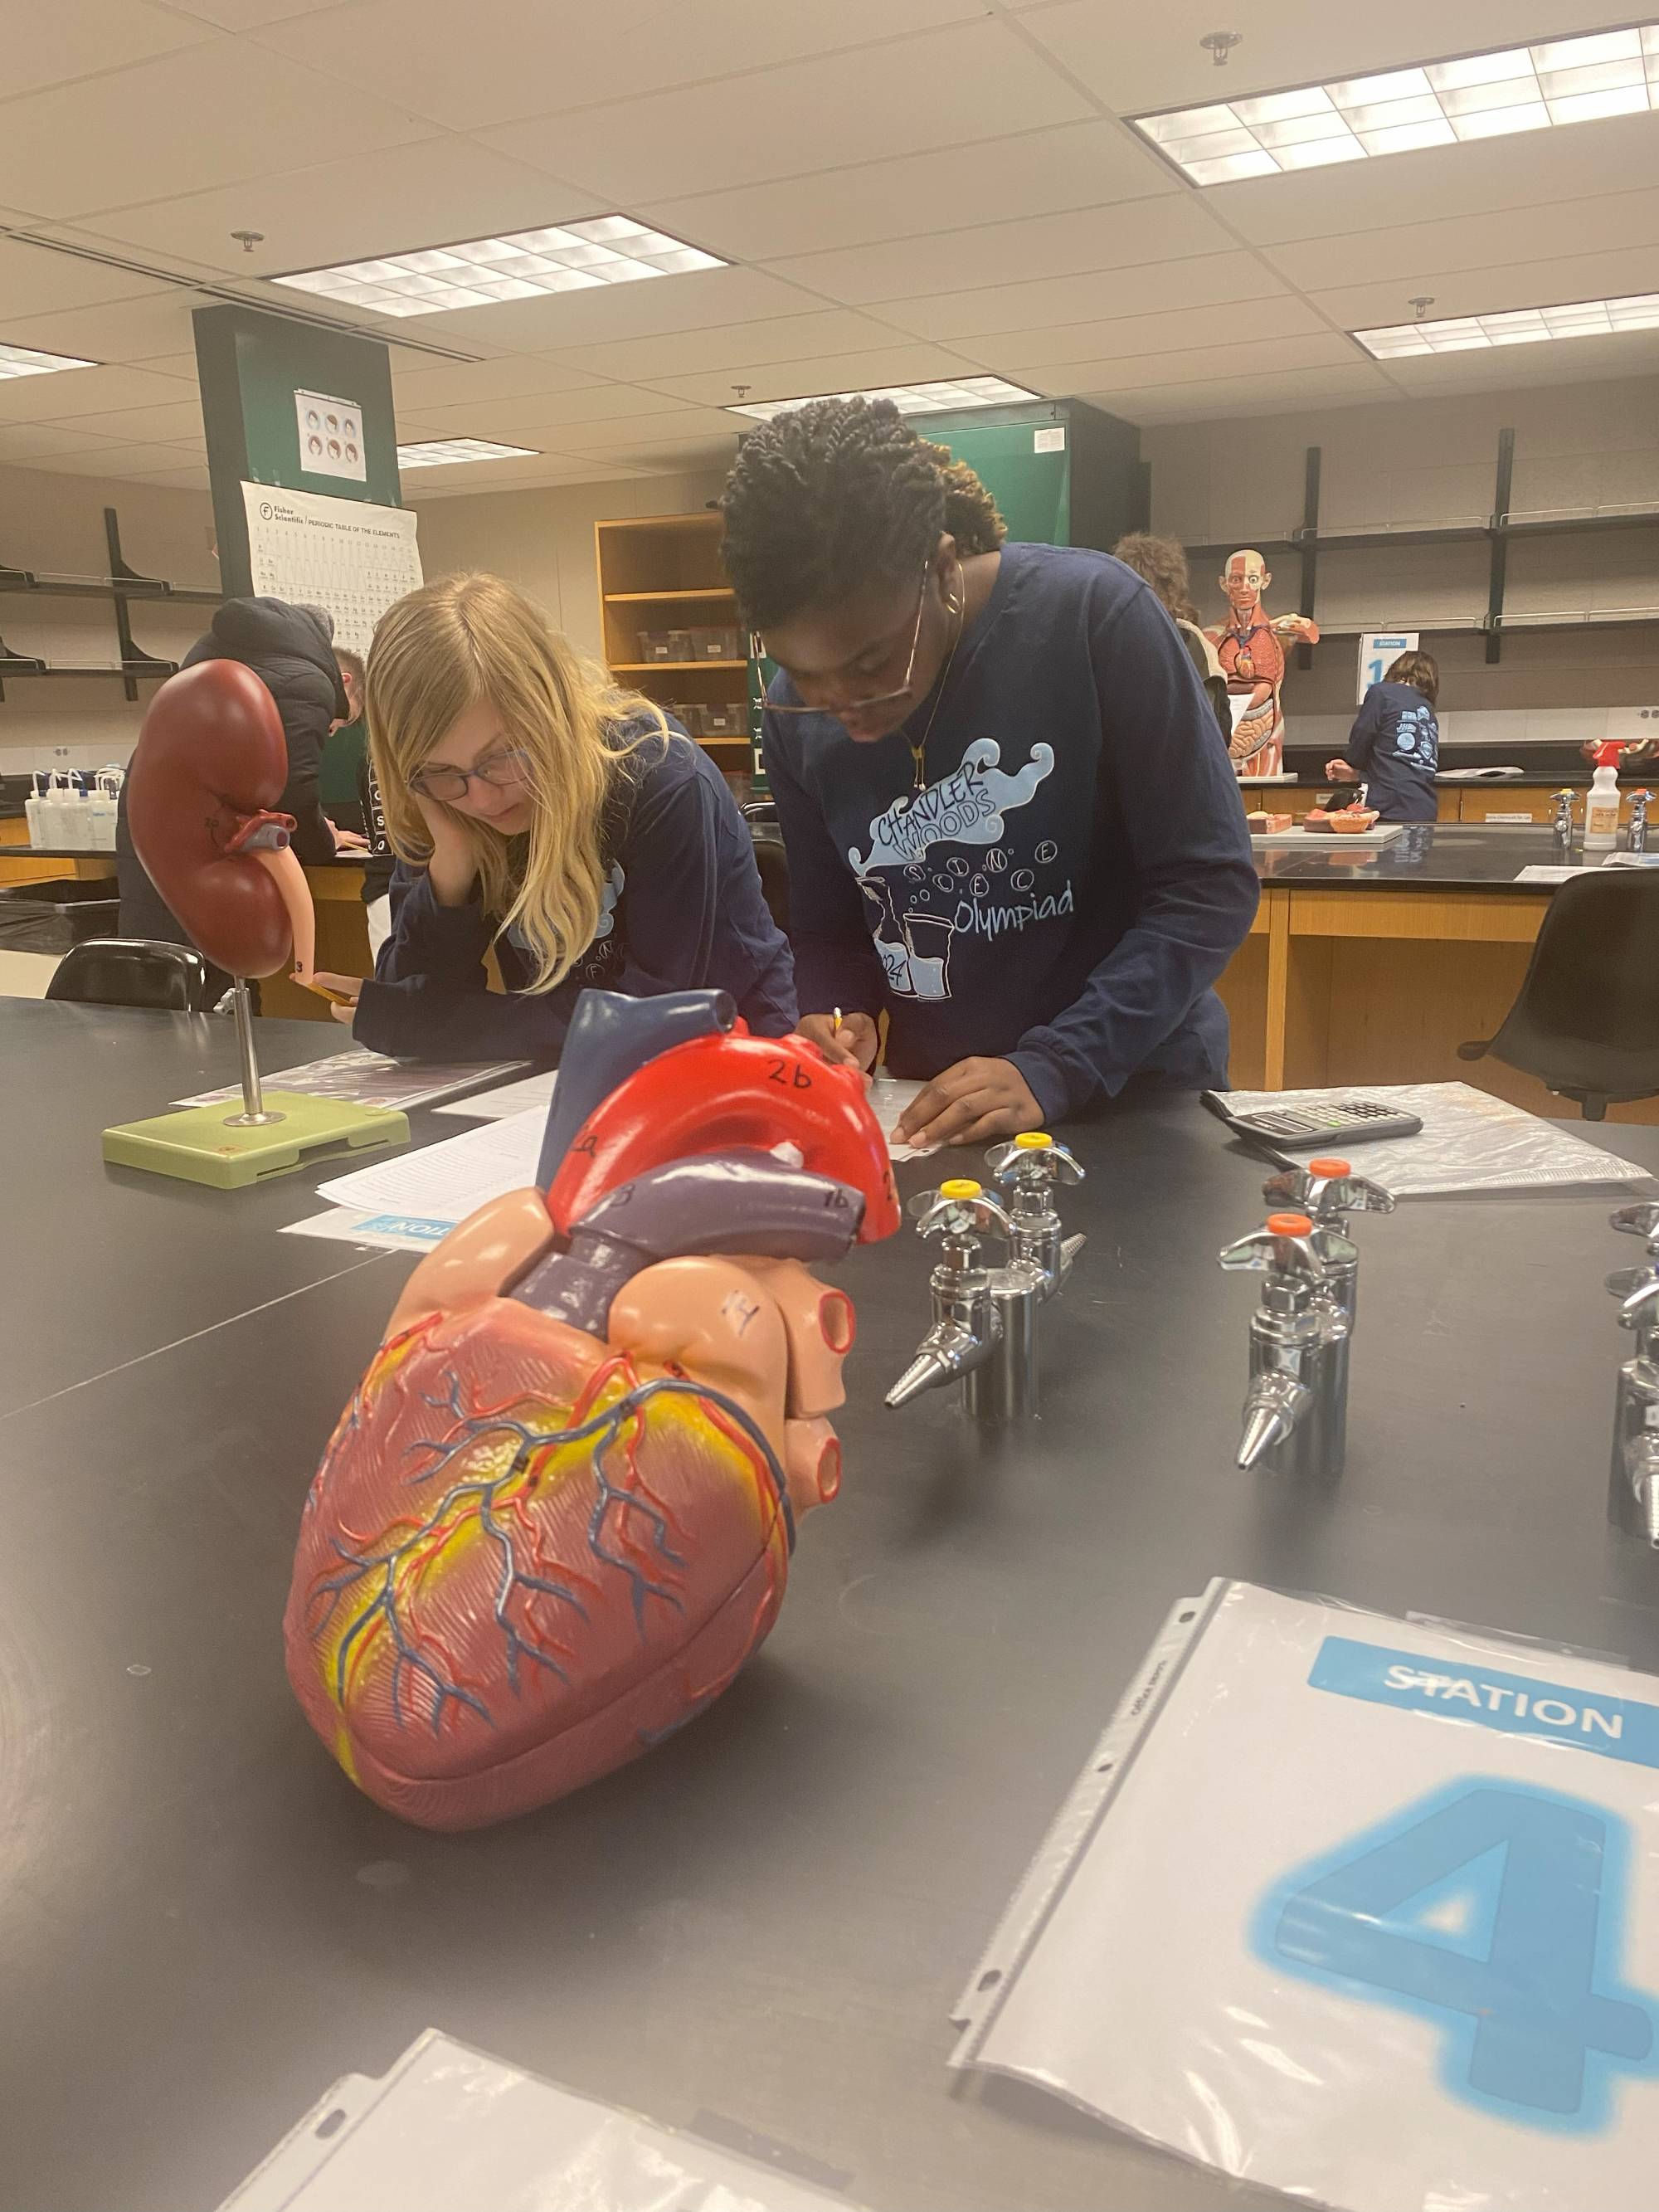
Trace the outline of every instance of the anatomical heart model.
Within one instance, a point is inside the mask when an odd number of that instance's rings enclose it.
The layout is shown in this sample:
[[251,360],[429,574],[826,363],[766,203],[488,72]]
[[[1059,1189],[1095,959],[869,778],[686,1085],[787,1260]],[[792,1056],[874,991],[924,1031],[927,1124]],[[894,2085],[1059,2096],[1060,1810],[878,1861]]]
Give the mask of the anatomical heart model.
[[805,1040],[748,1036],[724,993],[695,991],[637,1001],[591,990],[578,1002],[560,1070],[537,1186],[493,1201],[461,1224],[417,1267],[330,1444],[306,1504],[285,1623],[288,1673],[309,1720],[352,1779],[384,1807],[432,1829],[467,1829],[546,1803],[648,1750],[720,1695],[770,1631],[781,1603],[799,1517],[840,1488],[840,1450],[827,1417],[843,1400],[840,1368],[854,1335],[851,1303],[805,1267],[892,1234],[900,1223],[885,1144],[855,1072],[830,1066]]

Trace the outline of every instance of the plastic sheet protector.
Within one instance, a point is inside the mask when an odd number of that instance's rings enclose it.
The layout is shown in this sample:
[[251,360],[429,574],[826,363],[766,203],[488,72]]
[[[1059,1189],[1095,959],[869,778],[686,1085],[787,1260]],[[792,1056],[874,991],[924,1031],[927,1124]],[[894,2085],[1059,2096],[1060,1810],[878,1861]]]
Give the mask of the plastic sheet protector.
[[1220,1579],[1175,1609],[1041,1850],[961,2002],[956,2064],[1018,2076],[1186,2159],[1343,2212],[1648,2212],[1659,2204],[1659,1678],[1497,1634],[1389,1618]]
[[[1240,1113],[1358,1098],[1392,1103],[1419,1116],[1425,1125],[1419,1134],[1364,1143],[1350,1154],[1355,1169],[1401,1198],[1469,1192],[1603,1184],[1647,1183],[1650,1171],[1468,1085],[1454,1082],[1397,1085],[1364,1084],[1267,1092],[1230,1091],[1224,1095],[1231,1109]],[[1281,1152],[1343,1150],[1327,1137],[1295,1148],[1273,1140]]]
[[[363,1048],[354,1048],[289,1070],[263,1073],[264,1087],[361,1105],[406,1110],[441,1099],[467,1087],[495,1081],[526,1063],[433,1063],[389,1058]],[[214,1104],[242,1097],[240,1084],[222,1087],[173,1103],[183,1106]]]
[[221,2208],[223,2212],[854,2212],[848,2202],[695,2136],[684,2135],[538,2078],[428,2029],[380,2079],[350,2074],[337,2083]]

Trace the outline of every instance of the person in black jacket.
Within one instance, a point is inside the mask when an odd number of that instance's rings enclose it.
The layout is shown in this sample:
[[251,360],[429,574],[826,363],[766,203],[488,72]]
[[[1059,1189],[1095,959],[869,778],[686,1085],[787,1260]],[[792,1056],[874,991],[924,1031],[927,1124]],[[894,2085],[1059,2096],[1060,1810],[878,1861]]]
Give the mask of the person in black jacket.
[[[296,820],[292,846],[304,865],[333,859],[338,835],[321,808],[319,787],[323,745],[333,724],[349,718],[351,708],[332,645],[332,617],[326,611],[268,598],[229,599],[216,611],[210,631],[185,654],[184,667],[211,659],[231,659],[247,666],[264,683],[276,703],[287,743],[289,775],[277,806]],[[117,844],[121,935],[185,944],[190,939],[149,881],[131,844],[124,791],[118,808]]]

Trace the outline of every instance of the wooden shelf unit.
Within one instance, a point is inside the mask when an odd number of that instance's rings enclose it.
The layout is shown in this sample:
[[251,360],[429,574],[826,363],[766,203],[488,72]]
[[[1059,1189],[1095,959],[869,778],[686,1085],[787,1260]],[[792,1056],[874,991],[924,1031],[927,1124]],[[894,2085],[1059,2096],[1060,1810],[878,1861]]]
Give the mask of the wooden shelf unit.
[[742,733],[693,736],[746,795],[750,745],[748,730],[748,659],[742,658],[668,661],[644,659],[641,637],[642,631],[701,628],[738,629],[743,644],[737,601],[721,570],[719,549],[724,519],[715,512],[596,521],[594,536],[606,665],[619,681],[672,710],[681,706],[740,708],[744,716]]

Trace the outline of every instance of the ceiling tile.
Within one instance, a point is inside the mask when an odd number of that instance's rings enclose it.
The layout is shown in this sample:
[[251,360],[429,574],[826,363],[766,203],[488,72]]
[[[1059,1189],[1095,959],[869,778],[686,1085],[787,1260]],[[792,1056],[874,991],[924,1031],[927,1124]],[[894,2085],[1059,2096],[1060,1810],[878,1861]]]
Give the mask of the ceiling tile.
[[682,407],[630,418],[593,423],[571,425],[562,428],[550,449],[577,458],[631,447],[682,442],[687,446],[736,434],[736,419],[708,409]]
[[1129,389],[1108,388],[1080,396],[1107,410],[1136,423],[1175,420],[1200,422],[1233,416],[1284,413],[1305,406],[1355,404],[1397,398],[1396,391],[1373,365],[1360,364],[1350,370],[1319,370],[1286,376],[1228,379],[1173,386],[1160,385]]
[[1226,251],[1235,241],[1193,193],[1077,210],[803,257],[771,264],[775,272],[822,295],[856,306],[995,285]]
[[1249,13],[1243,42],[1218,70],[1198,43],[1200,30],[1210,27],[1190,6],[1140,16],[1127,28],[1124,11],[1093,0],[1062,0],[1021,12],[1021,25],[1117,114],[1197,104],[1259,91],[1400,68],[1403,62],[1471,52],[1601,27],[1608,21],[1607,0],[1462,0],[1449,10],[1443,0],[1390,0],[1386,9],[1328,4],[1329,0],[1281,0]]
[[[533,490],[563,485],[623,481],[647,472],[632,470],[614,461],[585,464],[544,455],[517,474],[504,473],[486,489],[504,492],[520,489]],[[405,483],[405,498],[420,512],[433,501],[454,497],[481,488],[473,478],[471,465],[453,471],[426,471]],[[445,483],[425,480],[441,473]]]
[[756,368],[740,364],[731,368],[653,380],[653,388],[706,405],[727,406],[735,400],[735,385],[747,385],[746,398],[755,401],[814,396],[842,391],[867,390],[930,379],[958,377],[974,371],[960,352],[893,337],[884,349]]
[[1598,252],[1659,245],[1659,190],[1627,191],[1531,209],[1522,222],[1511,212],[1463,216],[1340,239],[1309,240],[1263,249],[1264,258],[1298,289],[1308,291],[1341,287],[1362,266],[1369,280],[1415,280],[1447,271],[1489,269],[1520,262],[1571,259],[1592,246]]
[[558,449],[562,428],[664,412],[674,404],[674,395],[617,384],[596,384],[583,391],[562,394],[544,394],[421,408],[421,422],[433,426],[429,435],[447,437],[471,435],[510,441],[519,437]]
[[155,362],[161,356],[185,360],[184,371],[193,386],[196,376],[192,309],[208,303],[203,295],[176,289],[108,305],[27,316],[6,322],[0,337],[28,347],[70,354],[100,362]]
[[1133,356],[1001,372],[1050,397],[1076,396],[1113,384],[1138,387],[1321,368],[1346,368],[1363,359],[1351,339],[1329,332],[1297,337],[1276,338],[1165,352],[1137,353]]
[[468,0],[465,37],[457,40],[453,0],[362,0],[315,22],[307,18],[255,33],[261,44],[309,62],[459,130],[475,130],[534,114],[575,109],[697,83],[981,15],[981,0],[835,0],[834,6],[778,5],[772,0],[611,0],[600,8],[586,0]]
[[964,163],[953,147],[732,191],[661,200],[634,210],[671,233],[684,234],[713,252],[754,261],[814,252],[1182,191],[1180,181],[1142,143],[1115,121],[1088,120],[996,140],[980,148],[977,160]]
[[[1345,330],[1386,325],[1412,319],[1411,296],[1421,289],[1432,295],[1431,318],[1437,320],[1474,313],[1659,291],[1659,245],[1441,273],[1420,288],[1413,279],[1358,284],[1310,294],[1310,301],[1334,323]],[[1571,343],[1552,343],[1545,349],[1563,362],[1563,376],[1571,376],[1566,357],[1576,349]]]
[[949,340],[1066,320],[1134,315],[1191,306],[1224,307],[1233,301],[1252,301],[1279,289],[1254,255],[1241,252],[963,292],[887,306],[886,319],[919,335]]
[[136,368],[117,365],[0,380],[0,421],[73,422],[82,416],[100,415],[118,410],[178,400],[181,395],[180,381]]
[[[892,42],[875,50],[751,73],[741,80],[741,99],[714,124],[708,90],[696,87],[489,131],[484,137],[500,150],[579,182],[625,210],[681,191],[693,177],[705,191],[887,157],[897,149],[960,149],[980,140],[1079,118],[1089,112],[1085,100],[1000,22],[985,21]],[[0,190],[11,189],[0,168]]]
[[58,218],[207,188],[294,166],[309,155],[349,144],[366,149],[431,136],[430,126],[357,89],[234,40],[220,39],[124,70],[5,101],[0,138],[0,197],[24,200]]
[[196,465],[157,471],[131,472],[133,480],[148,485],[172,489],[206,491],[210,488],[210,472],[204,462]]
[[474,362],[436,362],[394,349],[391,362],[396,402],[420,408],[441,407],[465,401],[566,392],[591,387],[599,380],[580,370],[534,354],[509,354]]
[[1557,129],[1222,185],[1205,192],[1205,198],[1244,239],[1261,244],[1389,228],[1460,215],[1512,213],[1522,229],[1528,218],[1520,210],[1604,194],[1622,181],[1644,185],[1659,169],[1659,117],[1650,114],[1601,120],[1592,128]]
[[701,370],[783,362],[892,343],[895,336],[890,325],[849,309],[835,308],[735,324],[690,330],[655,338],[610,342],[562,349],[560,359],[608,376],[647,380]]
[[82,262],[62,252],[0,236],[0,333],[15,319],[158,292],[155,280]]
[[[101,445],[111,450],[119,441],[82,434],[73,426],[0,422],[0,465],[27,465],[32,462],[65,454],[88,452]],[[0,548],[0,558],[5,558],[3,548]]]
[[69,418],[75,430],[125,443],[200,444],[204,434],[203,416],[199,398],[191,398]]
[[1232,342],[1328,331],[1328,324],[1304,301],[1292,296],[1242,299],[1228,304],[1222,317],[1207,307],[981,335],[961,346],[993,373],[1012,374],[1015,366],[1054,365],[1197,348],[1218,339]]
[[[218,190],[129,209],[99,217],[98,229],[106,236],[244,277],[287,271],[517,230],[609,211],[597,199],[465,139],[447,136],[350,155],[283,174],[265,175]],[[250,256],[230,235],[240,228],[263,231],[264,241]]]
[[654,337],[681,329],[710,328],[787,315],[817,305],[811,296],[767,272],[736,266],[510,301],[425,318],[433,336],[465,344],[471,340],[569,356],[571,350],[606,340]]
[[179,12],[232,32],[247,31],[300,15],[313,15],[326,12],[332,0],[170,0]]
[[186,457],[164,445],[147,443],[103,447],[77,453],[67,453],[53,458],[50,464],[52,472],[94,476],[125,477],[144,471],[173,471],[189,465]]
[[5,11],[3,98],[131,64],[199,42],[213,35],[210,27],[143,0],[75,0],[75,5],[23,5]]

